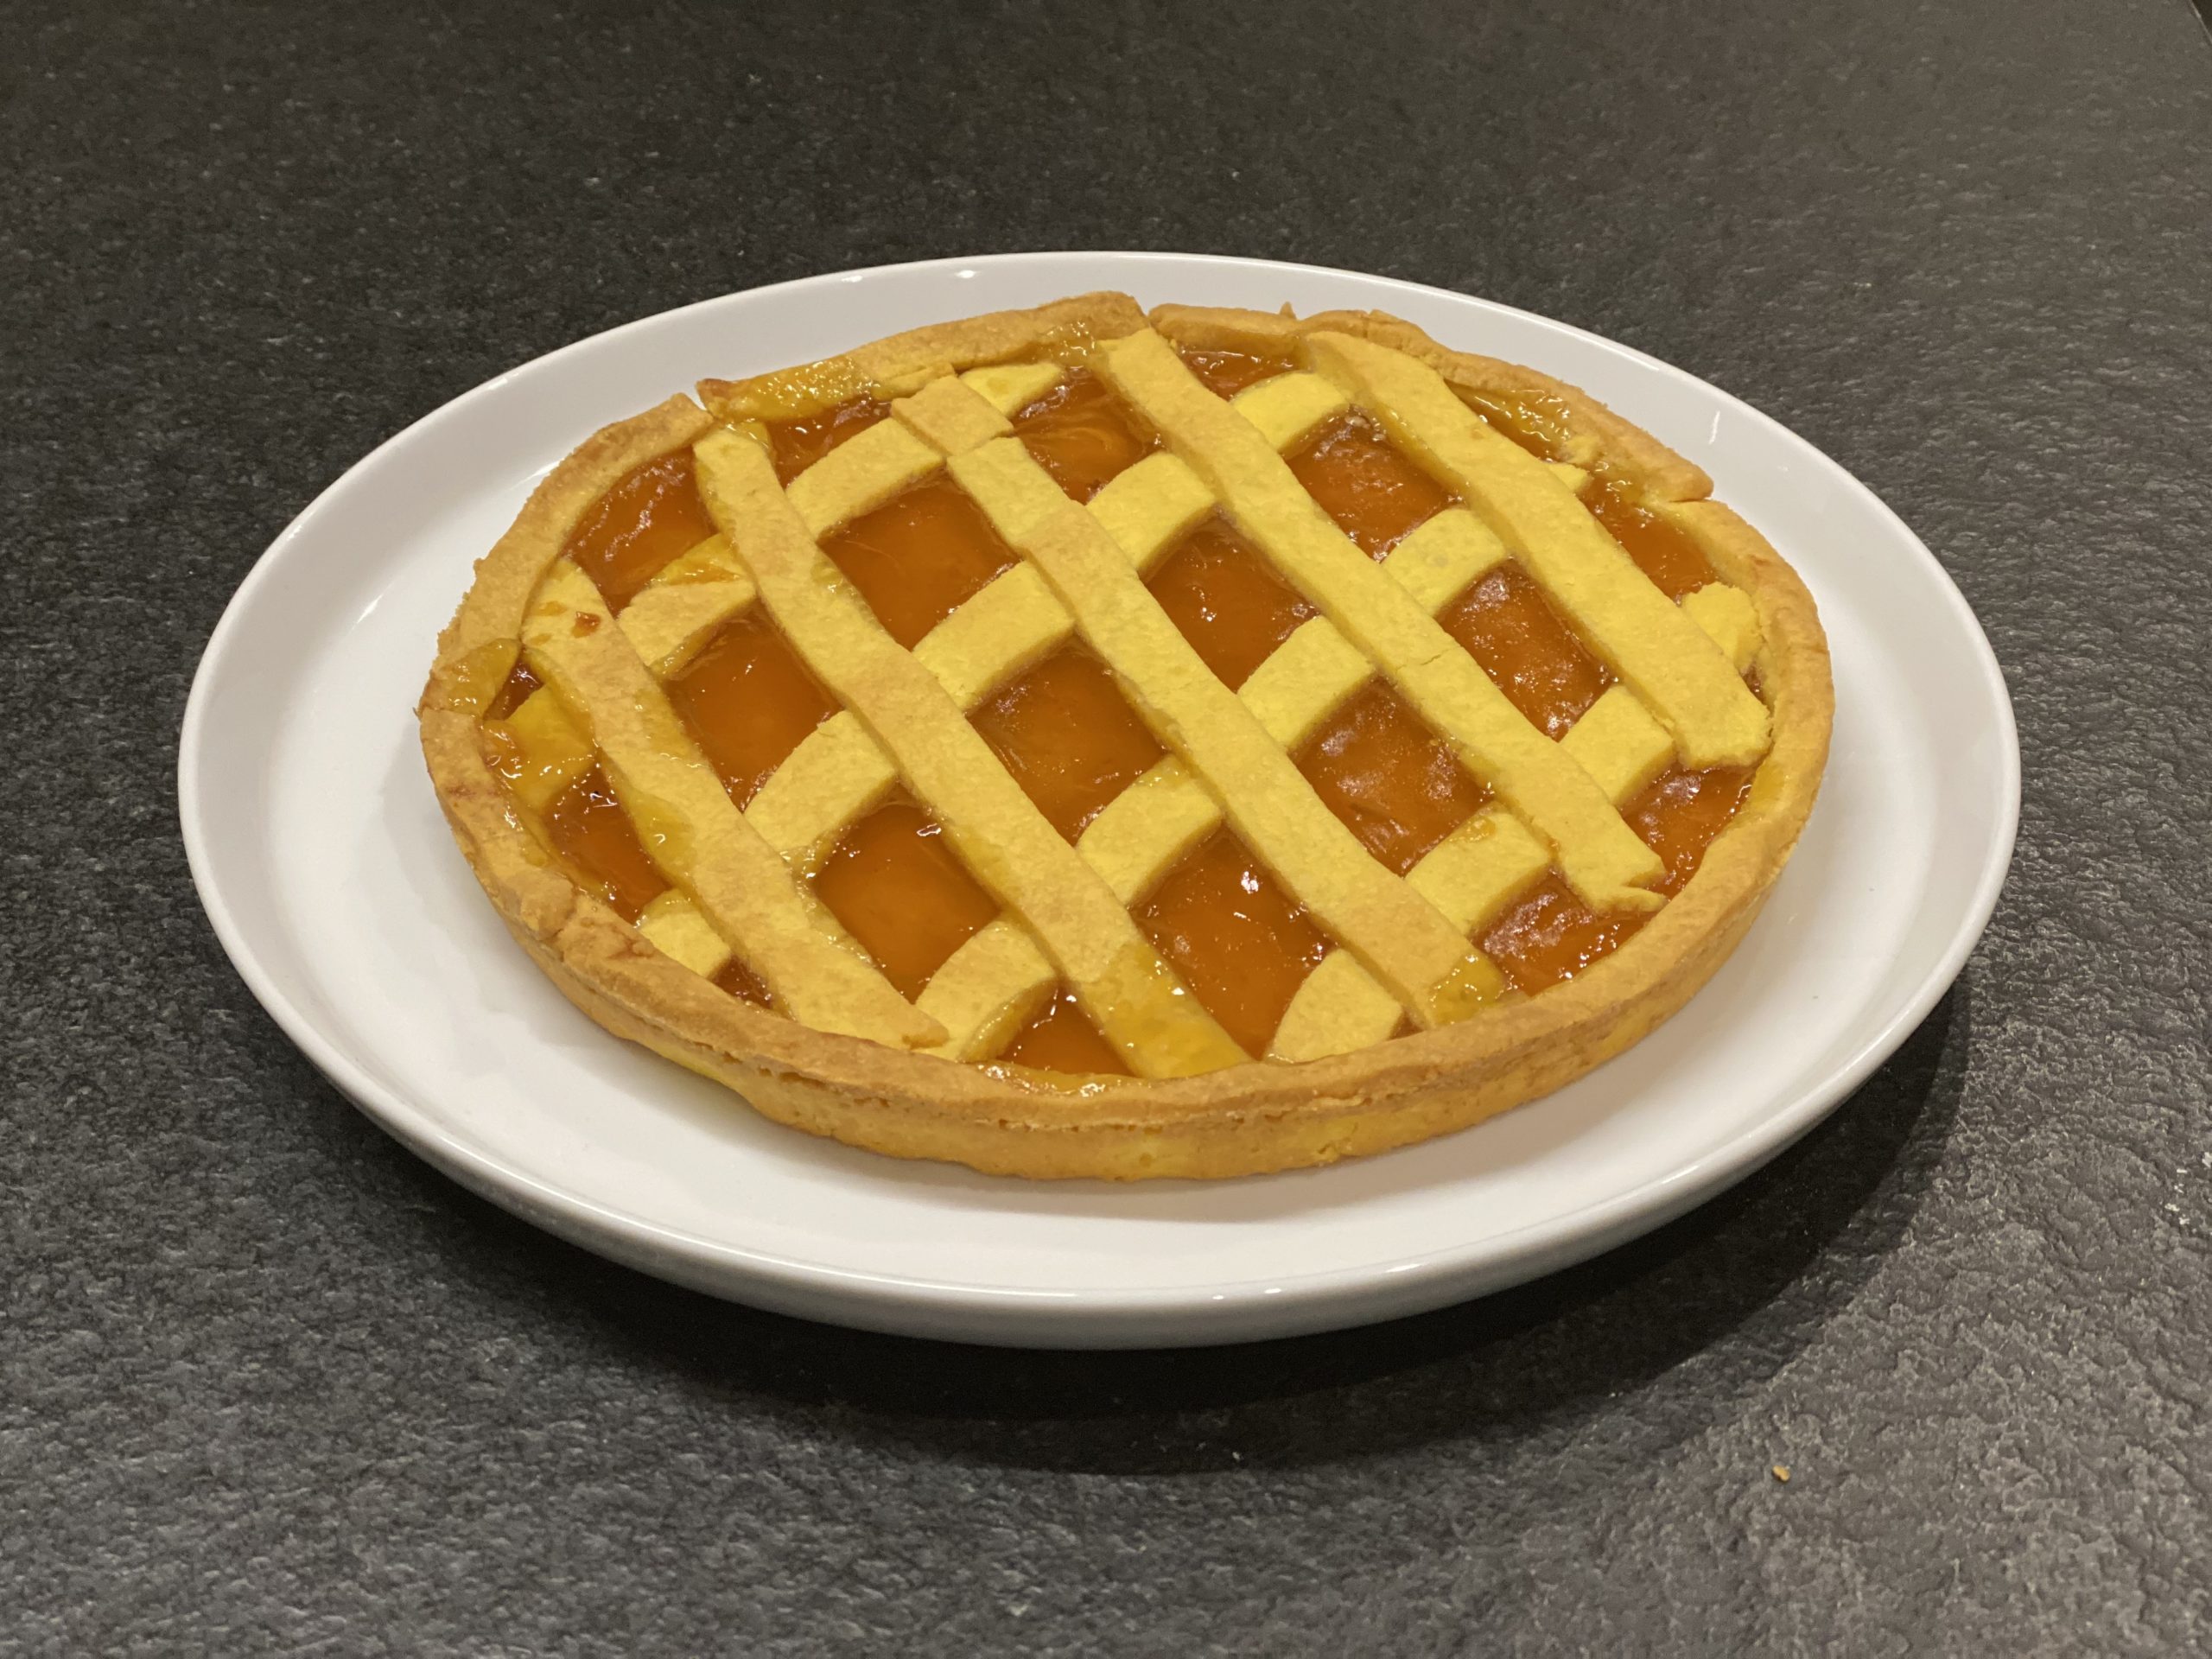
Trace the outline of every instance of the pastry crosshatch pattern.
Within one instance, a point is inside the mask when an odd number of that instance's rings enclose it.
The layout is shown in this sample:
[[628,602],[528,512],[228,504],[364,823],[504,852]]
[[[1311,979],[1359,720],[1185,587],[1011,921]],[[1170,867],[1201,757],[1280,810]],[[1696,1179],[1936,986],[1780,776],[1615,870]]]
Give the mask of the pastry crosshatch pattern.
[[698,441],[634,469],[583,516],[526,607],[518,664],[483,721],[489,756],[535,833],[659,950],[738,996],[817,1027],[969,1061],[1155,1077],[1344,1053],[1548,988],[1605,957],[1684,884],[1743,799],[1770,740],[1770,715],[1747,677],[1761,644],[1755,606],[1589,435],[1573,433],[1541,394],[1470,393],[1391,346],[1322,327],[1247,339],[1165,318],[1122,339],[1065,338],[1017,361],[915,374],[897,386],[792,377],[707,387]]

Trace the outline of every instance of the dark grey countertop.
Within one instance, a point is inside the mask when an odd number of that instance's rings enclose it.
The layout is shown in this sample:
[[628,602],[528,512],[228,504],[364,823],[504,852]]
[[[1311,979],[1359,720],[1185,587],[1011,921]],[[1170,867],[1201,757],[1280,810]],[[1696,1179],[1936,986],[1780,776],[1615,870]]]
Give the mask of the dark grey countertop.
[[[855,11],[728,4],[214,6],[174,3],[0,8],[0,474],[10,786],[0,1321],[0,1651],[700,1652],[2203,1651],[2212,1645],[2212,703],[2199,672],[2212,601],[2212,46],[2181,0],[1961,5],[914,8]],[[614,322],[809,271],[934,254],[1089,245],[1231,251],[1376,270],[1503,300],[1629,341],[1741,394],[1840,458],[1919,530],[1982,616],[2018,699],[2028,783],[2012,885],[1965,978],[1896,1060],[1809,1141],[1703,1211],[1588,1266],[1488,1301],[1370,1331],[1217,1352],[1083,1357],[982,1351],[855,1335],[721,1306],[600,1263],[471,1198],[397,1148],[317,1077],[248,997],[200,918],[175,835],[172,754],[189,672],[233,585],[284,522],[378,440],[491,374]]]

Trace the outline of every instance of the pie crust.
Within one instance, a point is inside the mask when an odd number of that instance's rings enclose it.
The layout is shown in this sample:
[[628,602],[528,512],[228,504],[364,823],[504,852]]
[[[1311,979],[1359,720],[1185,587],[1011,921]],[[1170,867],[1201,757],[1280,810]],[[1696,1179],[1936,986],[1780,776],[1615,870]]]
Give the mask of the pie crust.
[[[875,1151],[1033,1178],[1224,1177],[1322,1164],[1427,1140],[1555,1090],[1639,1040],[1700,988],[1750,926],[1812,809],[1833,715],[1827,647],[1811,599],[1793,571],[1692,465],[1581,391],[1526,368],[1450,350],[1382,313],[1276,314],[1160,306],[1101,293],[912,331],[786,373],[701,386],[594,435],[553,469],[487,556],[444,635],[419,709],[424,756],[454,836],[510,931],[564,993],[602,1027],[731,1088],[772,1120]],[[798,783],[741,810],[696,797],[701,768],[654,760],[651,652],[694,625],[716,594],[765,604],[817,664],[834,662],[866,711],[837,735],[968,829],[961,847],[1007,909],[952,985],[903,999],[835,925],[810,932],[807,887],[768,822],[800,794]],[[967,722],[944,720],[1014,660],[1001,641],[1040,615],[1069,637],[1056,597],[1185,765],[1162,798],[1266,843],[1335,946],[1286,1013],[1277,1041],[1313,1058],[1248,1060],[1101,905],[1194,843],[1187,830],[1145,851],[1080,842],[1097,882],[1022,819],[1018,785],[978,771]],[[1217,505],[1319,602],[1330,626],[1287,689],[1352,656],[1353,682],[1381,667],[1429,722],[1495,770],[1493,804],[1433,854],[1481,864],[1428,880],[1344,857],[1258,730],[1290,718],[1261,693],[1194,682],[1115,559],[1148,537],[1165,544]],[[595,706],[590,736],[638,782],[623,792],[656,844],[702,874],[645,927],[627,920],[554,855],[486,747],[486,721],[530,640],[564,708]],[[824,584],[811,531],[945,468],[1022,556],[1003,606],[940,649],[903,650]],[[1580,750],[1497,714],[1472,659],[1425,645],[1444,591],[1512,546],[1619,678]],[[1477,467],[1507,477],[1411,548],[1437,569],[1346,557],[1303,499],[1285,499],[1272,455],[1320,410],[1352,406],[1467,504]],[[696,444],[702,496],[725,531],[692,587],[619,622],[563,554],[584,515],[634,468]],[[1146,480],[1075,506],[1007,435],[1007,415],[1045,377],[1039,362],[1090,365],[1164,442]],[[1421,894],[1519,892],[1556,868],[1579,894],[1652,914],[1611,954],[1537,995],[1512,995],[1467,938],[1482,926]],[[1738,806],[1684,884],[1654,911],[1647,851],[1614,810],[1662,765],[1755,766]],[[991,1047],[1037,1000],[1036,962],[1091,988],[1125,1053],[1152,1047],[1154,1076],[1079,1078],[990,1062]],[[1573,493],[1595,466],[1696,544],[1726,590],[1672,603],[1622,559]],[[866,450],[779,486],[759,423],[817,418],[864,397],[895,406]],[[734,995],[671,953],[723,950],[734,926],[762,938],[796,1019]],[[1178,351],[1292,359],[1304,372],[1225,404],[1176,366]],[[1550,474],[1484,423],[1511,408],[1541,408],[1558,440]],[[968,1041],[973,1061],[921,1051]],[[1625,744],[1605,766],[1573,756]]]

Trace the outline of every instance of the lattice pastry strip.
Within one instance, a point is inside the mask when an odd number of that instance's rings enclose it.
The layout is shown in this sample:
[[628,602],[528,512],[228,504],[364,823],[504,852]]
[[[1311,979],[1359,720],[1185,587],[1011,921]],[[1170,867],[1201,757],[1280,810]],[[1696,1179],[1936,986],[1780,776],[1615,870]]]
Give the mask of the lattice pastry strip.
[[[590,435],[551,471],[484,559],[439,644],[417,714],[437,800],[487,897],[562,991],[601,1026],[727,1084],[772,1120],[879,1152],[1031,1177],[1215,1178],[1332,1163],[1458,1129],[1555,1087],[1680,1008],[1758,912],[1815,804],[1834,714],[1825,638],[1804,584],[1696,467],[1585,394],[1531,369],[1449,348],[1387,315],[1159,307],[1104,293],[917,328],[778,373],[699,386]],[[1395,1035],[1509,979],[1504,1005],[1403,1043]]]
[[[1495,806],[1478,814],[1426,855],[1408,876],[1410,882],[1469,934],[1480,931],[1547,873],[1551,862],[1544,844],[1510,811]],[[1390,1037],[1401,1016],[1397,1000],[1350,953],[1337,950],[1324,958],[1294,995],[1269,1047],[1269,1058],[1300,1062],[1350,1052]],[[1675,741],[1624,683],[1605,692],[1560,741],[1618,804],[1625,806],[1675,757]],[[1750,665],[1759,646],[1758,626],[1750,599],[1739,590],[1715,583],[1685,596],[1678,612],[1717,645],[1738,674]]]
[[[665,567],[625,607],[620,621],[642,658],[664,679],[680,672],[719,627],[750,606],[756,594],[751,579],[723,537],[716,533]],[[800,516],[817,537],[884,503],[933,472],[941,462],[938,453],[897,423],[887,421],[856,435],[796,479],[788,494]],[[1033,372],[1011,383],[1001,375],[995,384],[1014,392],[1033,385],[1032,397],[1048,387],[1060,372],[1055,368],[1039,386]],[[745,423],[748,435],[766,437],[758,423]]]
[[[1171,754],[1109,804],[1084,831],[1078,847],[1126,904],[1135,904],[1189,850],[1224,821],[1220,804],[1180,757]],[[938,969],[918,1002],[952,1033],[941,1053],[976,1060],[994,1053],[1053,982],[1051,966],[1010,922],[1001,920],[977,932]],[[1373,666],[1324,619],[1312,619],[1251,675],[1236,695],[1280,748],[1294,748],[1373,674]],[[1089,510],[1140,575],[1215,504],[1211,493],[1181,460],[1163,452],[1130,467],[1092,499]],[[1389,556],[1387,568],[1431,612],[1440,607],[1506,553],[1501,543],[1465,510],[1447,509],[1410,534]],[[1292,448],[1318,424],[1345,408],[1344,395],[1311,374],[1291,373],[1252,386],[1233,400],[1237,410],[1280,448]],[[1457,991],[1489,988],[1497,983],[1482,967],[1468,966]],[[1356,844],[1346,856],[1356,866],[1370,862]],[[1458,962],[1468,960],[1463,933],[1453,941]]]
[[[747,813],[785,857],[802,868],[811,868],[835,839],[879,801],[896,780],[896,769],[850,710],[841,712],[810,734],[760,789]],[[913,653],[965,714],[1007,677],[1065,640],[1071,627],[1065,612],[1033,570],[1019,565],[1001,575],[916,645]]]
[[[1007,430],[1003,416],[1047,391],[1062,372],[1049,365],[1007,365],[932,383],[896,407],[899,417],[858,435],[794,482],[788,498],[813,536],[886,501],[935,469],[941,451],[970,451]],[[850,709],[817,728],[761,791],[747,814],[779,851],[802,865],[890,787],[897,771]],[[934,630],[913,652],[963,712],[1012,673],[1065,639],[1071,620],[1027,563],[1009,569]],[[932,980],[920,1007],[945,1017],[952,1033],[939,1051],[975,1058],[993,1051],[1058,975],[1018,922],[1004,916],[969,940]],[[1099,816],[1082,849],[1126,906],[1222,819],[1213,796],[1172,755]],[[707,636],[756,596],[750,575],[719,535],[675,562],[626,609],[622,625],[640,654],[663,675],[678,671]],[[1371,665],[1324,619],[1310,622],[1249,678],[1241,699],[1282,755],[1371,674]],[[1175,454],[1162,452],[1128,469],[1096,498],[1090,512],[1140,573],[1215,504],[1212,491]],[[1464,509],[1439,513],[1391,554],[1389,572],[1433,613],[1506,550]],[[1427,1015],[1417,983],[1404,982],[1397,996],[1346,976],[1357,955],[1339,950],[1328,958],[1329,976],[1297,998],[1274,1047],[1283,1056],[1389,1003],[1388,1036],[1404,1001]],[[1345,389],[1317,374],[1289,372],[1245,391],[1234,402],[1247,423],[1277,448],[1287,448],[1350,402]],[[639,925],[661,948],[703,973],[715,971],[728,955],[718,935],[676,890],[649,906]],[[1006,442],[998,474],[1031,473],[1030,511],[1074,507],[1017,445]],[[958,480],[990,510],[994,488],[956,461]],[[1433,887],[1446,861],[1432,855],[1407,892]],[[1350,988],[1342,1015],[1317,1017],[1339,980]],[[1391,878],[1354,845],[1338,863]],[[1493,810],[1533,847],[1542,846],[1507,813]],[[1495,988],[1495,969],[1487,972],[1460,990]],[[1465,958],[1464,925],[1449,936],[1458,957]],[[1173,631],[1145,594],[1143,609]],[[1277,848],[1272,863],[1298,864]],[[566,770],[579,763],[571,741]]]
[[1263,433],[1206,388],[1160,336],[1147,330],[1100,348],[1100,371],[1205,480],[1234,521],[1293,584],[1389,677],[1425,721],[1550,846],[1560,873],[1585,900],[1599,910],[1652,910],[1662,901],[1648,886],[1661,874],[1662,864],[1573,759],[1531,726],[1484,671],[1417,601],[1351,541],[1306,493]]
[[[803,865],[888,788],[898,771],[849,709],[818,728],[760,791],[746,815],[785,856]],[[921,642],[915,652],[964,711],[1003,678],[1065,638],[1070,620],[1026,563],[1005,573]],[[920,1006],[946,1020],[955,1033],[946,1050],[988,1052],[1058,975],[1018,921],[1003,918],[969,942],[931,982]],[[1172,454],[1141,461],[1102,491],[1092,508],[1141,572],[1214,505],[1210,492]],[[949,449],[974,445],[1005,432],[1004,406],[1018,407],[1049,387],[1059,371],[1027,365],[982,371],[929,385],[895,407],[900,425]],[[845,514],[862,512],[927,474],[905,442],[879,441],[836,467],[830,485],[791,489],[817,534]],[[1427,946],[1430,967],[1395,975],[1424,1020],[1442,1017],[1437,997],[1490,995],[1500,982],[1426,906],[1414,901],[1399,929]],[[1287,375],[1247,391],[1239,404],[1255,425],[1286,447],[1344,405],[1341,393],[1313,375]],[[704,972],[716,969],[712,936],[670,900],[640,919],[654,943]],[[1344,847],[1331,849],[1338,868],[1374,873],[1410,901],[1410,891],[1370,861],[1294,774],[1294,793]],[[1181,804],[1209,828],[1221,818],[1211,796],[1192,781],[1195,797]],[[1371,927],[1376,960],[1410,955],[1406,941]],[[1160,836],[1138,836],[1153,852],[1136,851],[1147,882],[1159,874]],[[1449,537],[1455,515],[1404,550],[1410,559]],[[1066,499],[1022,454],[1033,486],[1055,505]],[[1152,790],[1132,795],[1114,823],[1148,792],[1176,820],[1156,777]],[[1285,868],[1313,867],[1317,860],[1273,849]],[[1338,664],[1338,681],[1355,685],[1365,669]],[[1254,692],[1264,709],[1270,677],[1261,676]],[[961,995],[981,982],[988,988],[979,1003]],[[1324,919],[1344,908],[1323,894]],[[1010,997],[1000,990],[1011,974],[1020,988]],[[1311,635],[1306,652],[1325,654],[1325,645]],[[1109,855],[1116,845],[1110,833],[1096,844]],[[834,455],[851,454],[866,432]]]
[[[838,713],[810,734],[760,789],[745,811],[747,818],[792,864],[805,869],[893,785],[898,770],[850,710]],[[1029,564],[1005,571],[918,643],[914,653],[964,710],[1069,637],[1073,620]],[[938,1052],[960,1058],[988,1056],[1059,976],[1017,920],[1002,917],[967,942],[931,980],[918,1001],[923,1011],[944,1022],[952,1034]],[[1106,486],[1090,505],[1141,574],[1215,505],[1211,494],[1182,461],[1164,452],[1140,461]],[[813,509],[808,527],[818,535],[927,475],[904,444],[878,442],[838,467],[832,486],[793,492]],[[1253,421],[1286,448],[1344,405],[1342,394],[1313,375],[1287,375],[1246,391],[1237,402]],[[709,976],[728,961],[728,947],[685,914],[679,897],[651,906],[639,925],[655,944]],[[1052,365],[1009,365],[968,372],[958,382],[1004,416],[1047,391],[1065,372]],[[969,421],[963,429],[936,423],[943,438],[997,436],[1005,423],[944,409],[944,418]],[[728,544],[719,536],[671,566],[670,581],[683,581],[689,561],[722,556]],[[900,420],[912,429],[933,424],[920,394],[898,405]],[[1207,828],[1221,822],[1211,798],[1194,784]],[[658,577],[624,613],[626,619],[661,585]],[[695,638],[683,654],[664,650],[664,660],[682,661],[702,642]],[[869,437],[865,431],[831,455],[844,454]],[[746,603],[753,590],[740,572]]]
[[[1083,836],[1082,849],[1126,902],[1134,903],[1222,819],[1218,807],[1181,760],[1171,755],[1101,812]],[[1465,932],[1505,902],[1552,865],[1552,851],[1502,805],[1479,816],[1414,872],[1413,882]],[[1278,744],[1293,749],[1370,676],[1373,666],[1324,618],[1307,622],[1250,677],[1240,694]],[[957,1033],[948,1050],[973,1057],[1002,1039],[1014,1011],[1049,982],[1044,964],[986,930],[944,967],[922,1001]],[[1388,1038],[1399,1019],[1401,1002],[1364,969],[1352,980],[1357,955],[1337,952],[1326,976],[1296,996],[1270,1053],[1278,1058],[1309,1058],[1341,1050],[1340,1030],[1363,1033],[1352,1046]],[[1446,509],[1409,536],[1384,561],[1383,569],[1432,615],[1508,551],[1466,509]],[[1673,751],[1630,690],[1616,687],[1567,754],[1620,805],[1643,785]],[[1288,374],[1243,392],[1233,406],[1281,449],[1350,400],[1314,374]],[[1691,596],[1685,607],[1742,647],[1744,664],[1757,642],[1748,599],[1718,584]],[[1624,771],[1610,758],[1624,747],[1642,756]],[[1144,464],[1165,477],[1176,475],[1158,455]],[[975,1031],[973,1045],[961,1045],[959,1033]]]
[[701,495],[719,525],[746,527],[739,550],[777,624],[802,661],[869,729],[974,875],[1038,939],[1103,1035],[1141,1076],[1181,1076],[1236,1063],[1243,1054],[1177,979],[1120,903],[1022,791],[928,668],[895,642],[817,544],[808,524],[779,485],[765,451],[741,435],[716,431],[696,445]]
[[[826,847],[881,798],[897,779],[896,768],[855,715],[842,710],[810,734],[758,791],[744,816],[795,868],[810,869]],[[1065,639],[1072,625],[1033,570],[1018,565],[986,587],[917,645],[916,653],[964,709],[971,708],[1006,677]],[[716,631],[752,604],[758,592],[724,537],[718,532],[669,564],[624,608],[620,622],[638,652],[664,680],[681,671]],[[877,440],[832,470],[828,481],[799,493],[811,514],[809,526],[817,536],[927,475],[905,443]],[[717,975],[736,953],[677,888],[649,904],[637,925],[657,947],[706,978]],[[557,699],[543,691],[526,700],[509,724],[527,760],[524,775],[550,779],[549,797],[590,768],[588,741],[580,751],[553,726],[540,733],[528,717],[542,704],[558,711]],[[1060,378],[1065,371],[1046,364],[1003,365],[971,372],[962,378],[1002,413],[1033,403]],[[766,431],[749,421],[738,428],[765,442]]]
[[[840,712],[808,736],[749,803],[746,815],[785,858],[804,868],[893,785],[896,772],[853,715]],[[963,709],[1068,637],[1070,621],[1033,570],[1019,566],[990,582],[915,648]],[[680,672],[717,630],[753,604],[757,590],[723,536],[717,532],[664,569],[626,606],[619,620],[639,653],[663,680]],[[911,432],[874,438],[889,421],[861,434],[803,474],[789,493],[817,538],[927,477],[943,460],[933,449],[918,461]],[[1025,406],[1050,390],[1065,372],[1052,364],[1016,364],[973,370],[960,378],[1003,415]],[[671,905],[642,918],[640,925],[661,948],[700,938],[696,929],[669,930]],[[678,958],[710,977],[728,958],[727,945],[719,961],[697,953]],[[766,442],[766,429],[748,421],[738,429]]]
[[1248,706],[1215,677],[1147,589],[1127,556],[1096,519],[1065,494],[1017,439],[1001,438],[950,457],[952,475],[988,514],[1004,539],[1037,565],[1071,613],[1085,640],[1117,676],[1156,734],[1205,781],[1242,838],[1329,932],[1361,958],[1427,1026],[1455,1020],[1503,988],[1492,965],[1469,954],[1462,934],[1395,875],[1370,858],[1351,833],[1317,796]]
[[1347,334],[1319,331],[1306,339],[1314,368],[1381,421],[1401,447],[1485,518],[1573,627],[1671,733],[1682,766],[1691,770],[1751,765],[1766,752],[1770,735],[1768,711],[1721,653],[1642,572],[1560,478],[1522,448],[1472,416],[1433,369],[1405,354]]
[[626,605],[618,620],[625,635],[657,677],[665,680],[681,672],[723,624],[752,605],[756,589],[722,535],[709,537],[663,569]]
[[[1084,836],[1084,849],[1129,904],[1138,901],[1195,843],[1223,823],[1221,808],[1182,760],[1171,755],[1100,812]],[[1332,714],[1374,676],[1374,667],[1323,617],[1305,622],[1249,675],[1236,694],[1272,741],[1287,752],[1299,749]],[[1433,612],[1507,556],[1502,545],[1465,512],[1449,508],[1431,518],[1392,550],[1385,566]]]
[[[839,714],[804,740],[749,804],[747,814],[785,857],[806,867],[891,786],[896,774],[850,715]],[[916,651],[964,709],[971,709],[1001,683],[1065,641],[1073,623],[1032,568],[1020,564],[994,580],[917,645]],[[756,590],[724,537],[716,533],[664,568],[626,607],[619,620],[639,654],[662,679],[679,673],[718,629],[752,604]],[[1109,484],[1091,503],[1093,510],[1143,571],[1215,505],[1211,493],[1179,459],[1164,452],[1141,461]],[[875,439],[861,434],[796,480],[790,495],[817,538],[927,476],[942,457],[922,460],[907,435]],[[1342,393],[1317,376],[1292,373],[1249,389],[1237,400],[1250,419],[1285,448],[1345,404]],[[995,365],[967,372],[958,381],[1004,417],[1036,401],[1065,373],[1050,363]],[[658,944],[667,912],[663,909],[641,922]],[[695,953],[685,961],[711,976],[721,965]],[[908,428],[915,424],[911,398],[904,407]],[[994,427],[976,429],[978,438],[999,435]]]
[[622,633],[596,588],[573,563],[562,559],[541,582],[524,620],[521,644],[530,663],[572,719],[582,726],[655,863],[722,938],[745,939],[748,962],[796,1018],[819,1029],[848,1033],[902,1046],[923,1046],[941,1039],[942,1030],[893,988],[731,802],[649,671]]

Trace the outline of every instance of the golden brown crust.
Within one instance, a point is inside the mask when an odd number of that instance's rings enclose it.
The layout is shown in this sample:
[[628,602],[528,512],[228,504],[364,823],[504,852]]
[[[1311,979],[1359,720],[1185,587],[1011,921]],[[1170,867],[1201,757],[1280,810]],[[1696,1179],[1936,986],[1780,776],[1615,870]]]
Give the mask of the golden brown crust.
[[1133,300],[1116,292],[1094,292],[1026,310],[1005,311],[918,328],[869,343],[835,359],[736,381],[703,379],[697,384],[700,398],[720,420],[804,418],[862,396],[886,397],[907,392],[935,377],[1034,355],[1051,347],[1084,349],[1091,340],[1117,337],[1144,327],[1144,315]]
[[588,899],[557,868],[519,817],[515,801],[486,762],[480,727],[483,709],[506,679],[518,655],[521,615],[540,578],[582,514],[616,480],[632,467],[700,435],[709,420],[691,399],[678,395],[645,413],[595,432],[557,466],[532,493],[513,525],[475,566],[474,583],[439,640],[438,652],[417,709],[424,756],[450,827],[493,901],[510,924],[538,937],[551,938]]
[[[454,836],[511,930],[563,992],[599,1024],[730,1086],[773,1120],[896,1156],[948,1160],[991,1173],[1042,1178],[1220,1177],[1302,1166],[1385,1150],[1463,1128],[1568,1083],[1648,1033],[1702,987],[1752,921],[1811,810],[1826,754],[1833,707],[1827,649],[1811,598],[1792,569],[1738,515],[1711,501],[1704,474],[1574,388],[1518,366],[1446,350],[1408,324],[1374,313],[1333,313],[1300,322],[1261,313],[1160,308],[1153,322],[1185,342],[1256,345],[1317,327],[1360,334],[1419,356],[1456,385],[1478,391],[1542,391],[1701,543],[1719,575],[1752,595],[1764,632],[1758,682],[1774,715],[1774,741],[1743,807],[1681,893],[1613,955],[1573,981],[1460,1023],[1300,1065],[1254,1064],[1180,1079],[1058,1086],[1011,1070],[965,1065],[814,1031],[729,996],[660,952],[554,866],[482,756],[480,712],[511,667],[523,608],[583,511],[630,467],[699,435],[712,417],[682,397],[596,434],[550,474],[490,554],[444,636],[420,709],[425,756]],[[807,371],[815,387],[892,385],[899,375],[1001,361],[1053,342],[1142,326],[1135,302],[1110,294],[912,332]],[[701,384],[702,397],[727,418],[788,410],[793,376]]]

